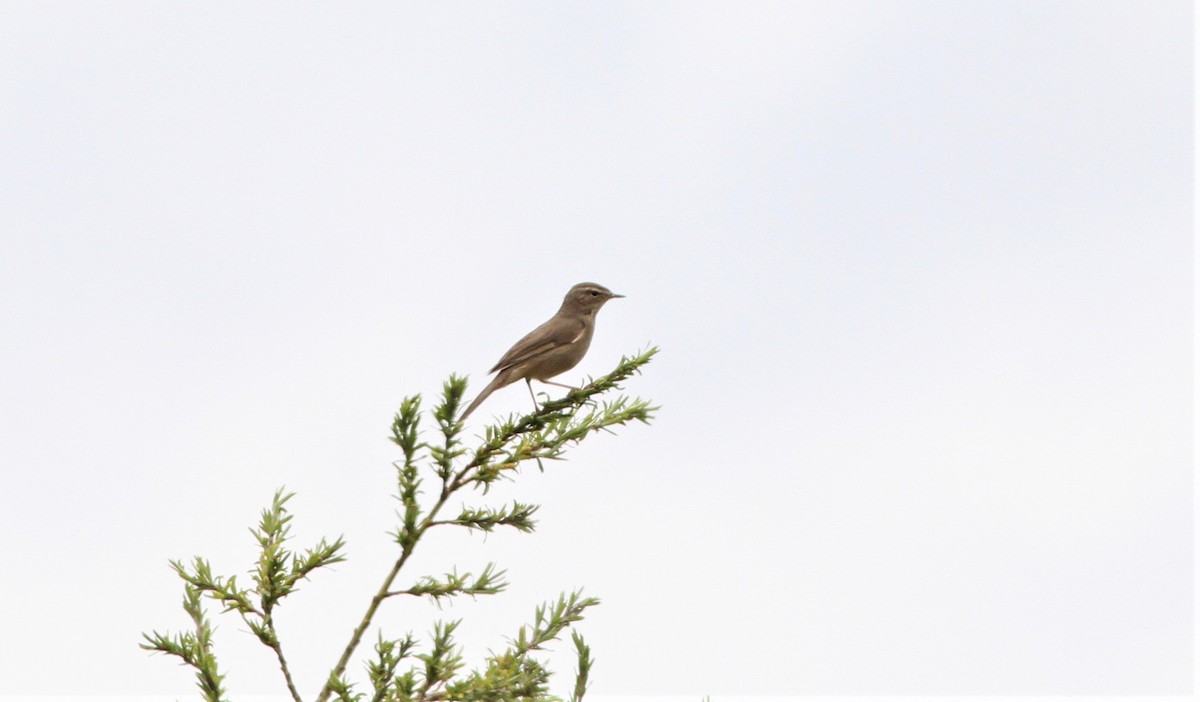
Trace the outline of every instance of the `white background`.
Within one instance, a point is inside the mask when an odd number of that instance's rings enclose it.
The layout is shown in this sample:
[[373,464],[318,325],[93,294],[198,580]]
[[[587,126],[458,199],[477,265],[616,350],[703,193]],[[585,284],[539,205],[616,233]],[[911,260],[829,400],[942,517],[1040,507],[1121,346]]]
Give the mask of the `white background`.
[[[293,489],[297,545],[345,533],[350,561],[304,585],[278,616],[304,694],[316,691],[391,562],[395,449],[383,437],[403,395],[435,396],[450,372],[469,373],[476,389],[505,348],[550,315],[572,283],[593,279],[629,296],[604,308],[589,358],[561,380],[577,382],[653,342],[663,353],[627,390],[663,405],[657,421],[595,438],[542,475],[533,469],[491,497],[541,502],[537,534],[441,535],[420,551],[410,575],[500,563],[514,585],[504,596],[435,610],[420,602],[390,602],[377,622],[393,635],[428,631],[430,616],[465,617],[462,640],[471,661],[502,645],[538,602],[579,586],[604,600],[581,627],[596,654],[594,694],[1187,694],[1192,682],[1191,312],[1192,8],[1187,2],[1088,2],[586,3],[420,4],[4,2],[0,13],[0,694],[192,694],[189,671],[138,650],[139,632],[186,626],[168,559],[206,555],[222,573],[244,572],[256,556],[247,530],[280,484]],[[268,653],[233,619],[219,619],[218,654],[235,692],[281,693]],[[470,422],[529,407],[524,387],[497,392]]]

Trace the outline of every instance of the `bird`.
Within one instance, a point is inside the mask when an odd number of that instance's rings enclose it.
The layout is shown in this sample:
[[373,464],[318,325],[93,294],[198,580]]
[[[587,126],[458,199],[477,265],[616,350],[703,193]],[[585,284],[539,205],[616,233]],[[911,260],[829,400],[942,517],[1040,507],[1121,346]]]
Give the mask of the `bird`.
[[464,421],[492,392],[524,378],[537,407],[531,384],[533,380],[574,390],[573,386],[554,382],[548,379],[574,368],[582,359],[588,350],[594,331],[596,313],[608,300],[625,297],[595,283],[585,282],[574,285],[565,296],[557,314],[515,343],[489,372],[497,374],[464,411],[459,421]]

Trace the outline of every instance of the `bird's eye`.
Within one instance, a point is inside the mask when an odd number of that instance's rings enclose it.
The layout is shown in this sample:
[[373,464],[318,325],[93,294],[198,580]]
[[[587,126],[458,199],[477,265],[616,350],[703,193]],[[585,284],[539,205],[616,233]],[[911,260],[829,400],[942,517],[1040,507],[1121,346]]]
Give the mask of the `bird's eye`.
[[591,290],[590,293],[593,296],[599,296],[600,294],[599,292],[595,290]]

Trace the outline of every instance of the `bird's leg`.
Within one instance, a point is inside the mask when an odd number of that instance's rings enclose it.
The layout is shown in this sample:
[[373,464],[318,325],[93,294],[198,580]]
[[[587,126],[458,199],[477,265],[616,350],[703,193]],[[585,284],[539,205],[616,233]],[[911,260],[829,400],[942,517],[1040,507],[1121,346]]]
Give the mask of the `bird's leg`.
[[531,379],[526,376],[525,380],[534,404],[535,412],[539,407],[534,391],[532,389]]
[[[535,407],[535,410],[541,407],[540,406],[532,388],[532,379],[526,376],[525,380]],[[553,385],[577,392],[580,388],[565,384],[547,380],[541,380],[540,382],[551,385]]]

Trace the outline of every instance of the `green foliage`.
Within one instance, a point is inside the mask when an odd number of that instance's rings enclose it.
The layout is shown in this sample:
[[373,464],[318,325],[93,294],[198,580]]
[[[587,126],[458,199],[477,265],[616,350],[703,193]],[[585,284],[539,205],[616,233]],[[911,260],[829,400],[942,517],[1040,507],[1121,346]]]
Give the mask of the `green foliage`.
[[438,523],[447,523],[474,529],[490,532],[497,526],[509,526],[526,533],[533,531],[536,523],[531,516],[537,511],[538,506],[514,501],[510,507],[494,508],[489,507],[469,508],[464,506],[459,516],[451,521]]
[[[204,699],[210,702],[225,702],[224,691],[221,685],[224,676],[219,673],[216,657],[212,651],[212,628],[203,610],[201,602],[202,590],[189,582],[185,586],[184,609],[194,624],[194,632],[182,632],[172,636],[155,631],[150,634],[142,634],[146,642],[140,645],[144,649],[176,656],[185,664],[196,670],[197,685]],[[179,567],[173,564],[178,572]]]
[[[583,618],[584,611],[600,602],[577,591],[536,607],[532,624],[520,628],[504,650],[487,656],[478,670],[469,671],[453,636],[461,621],[437,622],[424,646],[411,634],[387,639],[381,630],[365,667],[370,694],[347,678],[347,668],[384,600],[400,595],[426,597],[438,604],[457,596],[495,595],[506,590],[505,571],[490,563],[476,574],[452,569],[440,576],[421,575],[405,589],[392,589],[412,553],[429,529],[447,525],[488,532],[504,526],[526,533],[534,531],[537,505],[515,501],[504,507],[462,505],[456,517],[437,519],[452,497],[470,487],[485,494],[498,479],[514,480],[521,463],[533,461],[544,470],[543,460],[560,460],[566,450],[595,432],[637,421],[648,423],[656,409],[644,400],[621,397],[600,401],[598,396],[616,390],[658,352],[654,347],[633,357],[623,357],[615,370],[558,399],[547,400],[531,414],[511,416],[486,429],[482,442],[472,450],[462,443],[463,424],[455,418],[467,387],[466,378],[451,375],[433,412],[439,438],[434,444],[422,440],[420,396],[405,397],[392,423],[390,440],[399,447],[403,458],[395,462],[398,525],[391,533],[400,551],[316,698],[317,702],[513,701],[557,702],[547,691],[552,672],[535,655]],[[273,651],[292,700],[300,701],[275,624],[275,608],[315,571],[344,560],[344,539],[323,540],[299,553],[289,548],[291,515],[286,506],[293,494],[280,489],[251,532],[260,554],[249,573],[254,587],[242,587],[234,576],[214,575],[209,562],[197,556],[189,565],[173,560],[169,565],[184,582],[184,609],[192,622],[191,630],[173,634],[144,633],[141,648],[175,657],[195,671],[199,691],[207,702],[226,702],[212,640],[212,628],[202,605],[204,598],[221,605],[222,613],[236,613],[260,642]],[[571,702],[583,700],[594,660],[580,633],[571,631],[578,663]],[[426,479],[439,486],[424,508],[420,502]]]
[[448,597],[463,594],[474,596],[496,594],[503,591],[509,585],[503,578],[505,571],[495,571],[495,563],[489,563],[478,577],[474,577],[469,573],[459,575],[456,570],[447,574],[440,580],[432,576],[421,576],[416,584],[406,590],[388,593],[388,595],[405,594],[420,596],[428,596],[436,602]]
[[572,702],[576,702],[582,699],[587,689],[589,674],[594,661],[590,648],[586,645],[582,636],[578,631],[572,631],[572,640],[576,650],[578,663],[577,668],[576,682],[571,699]]

